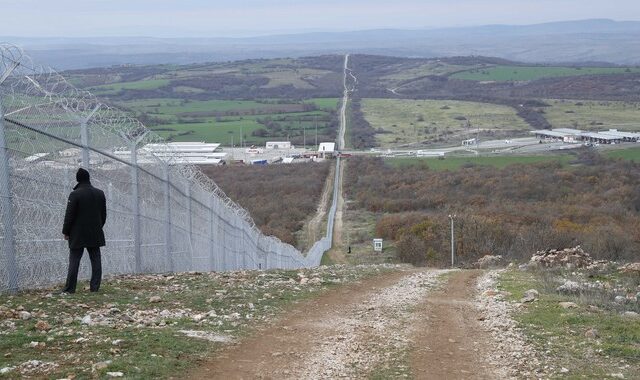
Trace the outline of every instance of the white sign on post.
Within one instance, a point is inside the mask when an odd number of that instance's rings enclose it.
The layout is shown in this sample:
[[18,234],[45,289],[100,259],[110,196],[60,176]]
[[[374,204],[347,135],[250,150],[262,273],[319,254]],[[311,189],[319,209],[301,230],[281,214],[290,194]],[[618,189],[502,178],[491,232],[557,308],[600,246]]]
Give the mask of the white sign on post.
[[383,249],[383,239],[379,238],[375,238],[377,239],[373,239],[373,241],[374,251],[379,252],[381,252]]

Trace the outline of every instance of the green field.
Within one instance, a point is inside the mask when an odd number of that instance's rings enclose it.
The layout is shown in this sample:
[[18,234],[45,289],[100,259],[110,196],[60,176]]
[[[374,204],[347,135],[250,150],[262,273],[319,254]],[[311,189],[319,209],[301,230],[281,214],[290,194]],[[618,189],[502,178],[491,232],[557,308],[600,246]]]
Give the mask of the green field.
[[263,75],[269,78],[269,83],[262,87],[271,88],[290,85],[302,89],[311,89],[316,88],[306,80],[320,77],[329,74],[330,71],[309,69],[298,69],[296,70],[286,70],[274,71],[263,73]]
[[528,67],[524,66],[495,66],[487,68],[478,68],[460,72],[452,75],[451,77],[457,79],[479,81],[526,81],[539,79],[549,77],[560,77],[584,75],[607,74],[640,73],[640,67],[586,67],[582,68],[576,67],[533,66]]
[[635,148],[631,148],[609,151],[605,155],[610,158],[619,158],[628,160],[640,163],[640,147],[633,147]]
[[[474,136],[478,132],[498,134],[507,132],[511,134],[526,131],[529,127],[527,123],[518,116],[513,108],[505,106],[473,102],[434,100],[376,99],[362,99],[362,110],[366,119],[374,129],[379,131],[376,135],[377,142],[383,147],[422,142],[457,142]],[[466,125],[469,119],[471,126]]]
[[123,82],[111,84],[92,87],[88,89],[90,91],[96,94],[116,93],[122,90],[154,90],[167,85],[171,82],[166,79],[147,79],[143,80],[130,82]]
[[[310,99],[302,103],[315,105],[318,109],[311,111],[303,111],[301,102],[282,102],[275,99],[267,99],[263,101],[227,100],[214,100],[202,101],[171,98],[143,99],[120,102],[116,105],[128,110],[147,124],[149,128],[170,141],[200,141],[218,143],[225,145],[236,144],[240,141],[242,132],[242,140],[249,144],[258,144],[276,138],[291,138],[303,136],[306,128],[307,139],[312,137],[317,123],[319,135],[329,134],[328,125],[331,111],[337,108],[338,98],[324,98]],[[258,120],[268,118],[281,125],[278,134],[267,137],[252,136],[252,132],[265,127]]]
[[599,101],[565,100],[550,99],[544,101],[551,106],[542,108],[545,117],[554,128],[574,128],[586,130],[606,130],[612,128],[627,131],[640,131],[640,103],[635,103],[611,101]]
[[462,167],[470,165],[492,166],[498,168],[502,168],[514,164],[530,164],[542,162],[557,161],[566,164],[574,158],[569,155],[559,155],[531,156],[495,156],[487,157],[483,156],[475,157],[448,157],[444,159],[432,158],[389,158],[385,159],[385,164],[397,167],[416,166],[423,167],[427,167],[432,170],[440,171],[449,170],[456,170]]
[[421,78],[428,75],[444,75],[463,70],[471,69],[475,66],[463,66],[453,65],[442,62],[434,61],[426,63],[417,66],[399,70],[390,74],[380,77],[381,82],[385,84],[387,87],[392,88],[399,86],[403,83]]

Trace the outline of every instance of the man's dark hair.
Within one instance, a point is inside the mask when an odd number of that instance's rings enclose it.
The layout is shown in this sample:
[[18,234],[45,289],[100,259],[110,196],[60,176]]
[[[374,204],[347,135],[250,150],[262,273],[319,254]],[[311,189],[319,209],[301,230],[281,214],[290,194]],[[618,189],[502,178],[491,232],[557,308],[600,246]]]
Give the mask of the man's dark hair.
[[76,174],[76,178],[77,182],[81,183],[84,182],[89,182],[90,180],[90,175],[88,171],[83,168],[79,168]]

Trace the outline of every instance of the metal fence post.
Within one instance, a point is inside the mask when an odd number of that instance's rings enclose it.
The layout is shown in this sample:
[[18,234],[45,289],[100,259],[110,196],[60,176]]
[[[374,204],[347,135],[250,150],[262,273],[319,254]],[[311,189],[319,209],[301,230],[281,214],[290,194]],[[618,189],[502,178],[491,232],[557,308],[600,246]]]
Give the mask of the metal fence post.
[[171,187],[170,183],[169,164],[165,162],[163,163],[164,167],[164,195],[165,221],[165,252],[170,272],[175,272],[175,264],[173,259],[172,250],[172,242],[171,235],[172,231],[171,224],[171,213],[170,196]]
[[140,213],[139,196],[139,184],[137,158],[137,142],[135,141],[131,143],[131,160],[132,194],[133,224],[134,222],[133,230],[135,261],[135,273],[142,273],[141,237]]
[[89,141],[88,122],[99,109],[101,106],[99,103],[90,113],[87,117],[82,119],[80,127],[81,134],[82,156],[82,164],[86,169],[90,168]]
[[4,257],[6,263],[7,277],[7,283],[9,292],[14,293],[18,291],[18,271],[16,255],[13,207],[13,202],[11,180],[11,170],[9,162],[9,155],[5,132],[3,107],[0,101],[0,195],[2,207],[2,222],[4,227],[3,252],[5,252]]
[[234,249],[236,265],[236,269],[243,269],[242,264],[243,257],[240,257],[241,253],[238,240],[243,238],[241,229],[238,225],[239,219],[239,217],[236,213],[234,216],[234,226],[235,230]]
[[216,269],[215,254],[215,243],[216,243],[214,227],[214,196],[210,194],[209,199],[209,213],[208,211],[209,219],[209,263],[210,271],[214,271]]
[[186,185],[185,191],[187,200],[187,214],[188,218],[187,222],[188,234],[188,240],[189,248],[188,246],[189,258],[189,270],[193,270],[193,242],[192,207],[191,180],[187,180]]
[[[227,245],[227,238],[228,234],[227,230],[230,226],[226,223],[223,222],[219,224],[219,232],[222,227],[221,237],[220,235],[222,254],[221,253],[222,259],[222,270],[229,270],[230,261],[228,255],[229,249]],[[221,212],[228,214],[227,210],[223,208],[223,210],[219,211],[219,217]],[[228,219],[225,220],[228,222]]]

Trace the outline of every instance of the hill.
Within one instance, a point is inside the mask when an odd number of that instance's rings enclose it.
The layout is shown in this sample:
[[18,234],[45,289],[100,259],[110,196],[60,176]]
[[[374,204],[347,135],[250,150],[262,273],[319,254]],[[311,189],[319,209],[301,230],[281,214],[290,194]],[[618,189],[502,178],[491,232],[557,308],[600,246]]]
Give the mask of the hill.
[[425,57],[464,55],[486,55],[527,62],[583,62],[588,61],[611,62],[621,64],[640,64],[640,22],[634,21],[621,22],[610,20],[597,19],[526,25],[491,25],[474,27],[408,30],[387,29],[324,33],[311,33],[235,38],[162,38],[140,37],[96,38],[27,38],[4,36],[0,40],[23,46],[37,61],[47,62],[57,69],[100,67],[123,64],[151,64],[162,63],[183,64],[215,61],[219,62],[246,59],[288,57],[346,53]]

